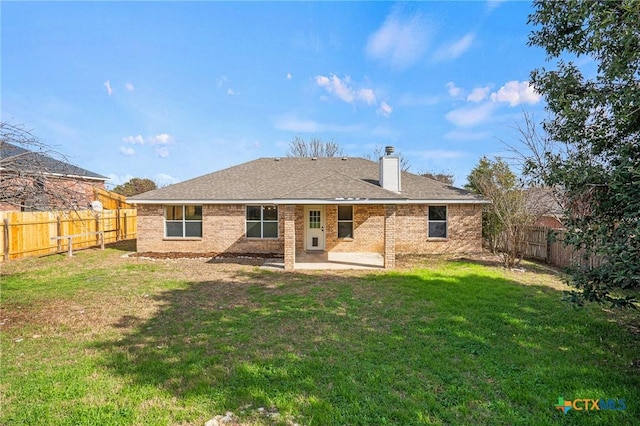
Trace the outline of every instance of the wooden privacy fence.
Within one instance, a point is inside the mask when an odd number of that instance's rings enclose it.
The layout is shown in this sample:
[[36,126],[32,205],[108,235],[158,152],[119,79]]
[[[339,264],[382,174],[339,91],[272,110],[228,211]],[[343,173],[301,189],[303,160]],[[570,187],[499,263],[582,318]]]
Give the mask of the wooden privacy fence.
[[66,251],[70,253],[69,240],[72,245],[71,250],[80,249],[123,240],[136,238],[137,220],[137,209],[115,209],[98,212],[91,210],[56,212],[0,212],[1,221],[0,226],[0,251],[4,261],[23,257],[36,256]]
[[599,266],[604,260],[602,256],[592,256],[588,259],[584,259],[582,250],[576,250],[571,246],[565,245],[564,241],[565,235],[565,231],[561,229],[553,229],[545,227],[529,227],[526,232],[525,240],[524,257],[527,258],[541,260],[556,266],[563,267],[579,264],[583,267],[591,268]]
[[106,190],[95,187],[94,190],[94,200],[100,201],[102,204],[104,209],[108,210],[125,209],[129,209],[134,208],[134,206],[126,202],[126,197],[111,191]]

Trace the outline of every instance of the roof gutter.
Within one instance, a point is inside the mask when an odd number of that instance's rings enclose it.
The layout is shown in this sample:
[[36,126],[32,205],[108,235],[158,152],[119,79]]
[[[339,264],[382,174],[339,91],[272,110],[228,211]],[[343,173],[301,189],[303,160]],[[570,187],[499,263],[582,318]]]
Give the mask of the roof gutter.
[[226,205],[233,204],[270,204],[293,205],[325,205],[346,204],[344,205],[364,204],[368,205],[375,204],[399,205],[420,204],[490,204],[490,200],[476,199],[463,200],[457,199],[384,199],[362,198],[309,199],[267,199],[223,200],[191,200],[187,199],[177,200],[149,200],[129,198],[126,203],[145,205],[191,205],[222,204]]

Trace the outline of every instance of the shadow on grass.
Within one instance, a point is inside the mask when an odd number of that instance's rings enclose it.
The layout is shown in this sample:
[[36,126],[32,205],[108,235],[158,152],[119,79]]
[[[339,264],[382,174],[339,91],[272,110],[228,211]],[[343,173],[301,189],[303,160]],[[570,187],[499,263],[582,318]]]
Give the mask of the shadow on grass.
[[[156,296],[162,307],[151,320],[124,316],[115,326],[129,330],[121,340],[100,343],[106,367],[139,388],[151,386],[195,408],[189,422],[198,423],[228,410],[257,423],[343,424],[554,424],[559,421],[578,424],[629,423],[640,414],[638,408],[630,405],[627,411],[565,416],[553,407],[559,398],[625,398],[637,401],[640,381],[628,368],[634,352],[630,336],[600,317],[561,303],[557,292],[544,287],[524,286],[473,270],[444,275],[432,271],[376,274],[316,274],[243,271],[228,281],[191,282],[183,289],[163,292]],[[258,407],[275,407],[281,416],[266,418]]]
[[135,238],[130,240],[125,240],[107,244],[105,244],[105,248],[108,248],[120,251],[127,252],[136,252],[137,242]]

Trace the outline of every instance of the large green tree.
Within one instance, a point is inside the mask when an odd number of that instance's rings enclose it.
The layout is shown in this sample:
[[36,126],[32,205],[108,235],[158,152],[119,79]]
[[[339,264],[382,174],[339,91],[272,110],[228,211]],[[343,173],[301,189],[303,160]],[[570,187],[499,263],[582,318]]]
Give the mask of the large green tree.
[[157,188],[157,184],[153,180],[146,178],[133,178],[128,181],[124,183],[113,188],[113,192],[117,193],[121,195],[129,197],[153,190]]
[[[576,300],[605,301],[632,307],[640,285],[640,4],[637,0],[595,1],[565,1],[535,1],[529,21],[534,27],[529,39],[530,45],[544,48],[551,67],[535,69],[531,74],[532,85],[546,98],[549,117],[543,124],[544,129],[556,144],[556,149],[548,149],[539,161],[530,160],[526,165],[525,172],[561,192],[566,208],[567,242],[582,251],[585,260],[571,271],[571,283],[578,289],[572,294]],[[606,260],[596,267],[589,267],[587,260],[595,254]],[[576,63],[575,58],[588,65],[585,72]]]

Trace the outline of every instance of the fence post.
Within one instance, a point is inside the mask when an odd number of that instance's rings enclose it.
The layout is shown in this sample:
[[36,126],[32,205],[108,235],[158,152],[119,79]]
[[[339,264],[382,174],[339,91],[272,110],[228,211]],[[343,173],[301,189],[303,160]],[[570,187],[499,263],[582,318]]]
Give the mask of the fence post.
[[100,227],[99,214],[96,214],[95,217],[95,232],[97,232],[96,235],[96,244],[97,246],[100,242],[99,240],[99,236],[98,232],[100,232]]
[[10,242],[9,227],[9,222],[8,218],[4,218],[3,220],[4,226],[3,238],[4,244],[4,250],[3,257],[4,261],[8,261],[9,259],[9,246]]
[[68,257],[72,257],[73,255],[72,248],[73,244],[72,241],[72,237],[68,237]]
[[[59,214],[57,217],[56,233],[57,231],[56,237],[60,237],[62,233],[62,227],[61,218]],[[61,252],[62,248],[62,241],[61,239],[57,239],[57,252]]]
[[127,237],[127,228],[128,230],[127,221],[127,214],[128,213],[124,212],[124,238],[126,241]]
[[118,207],[116,210],[116,241],[120,241],[121,237],[120,218],[120,202],[118,199]]

